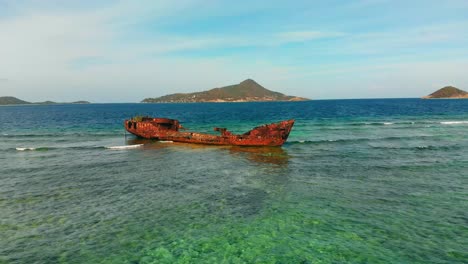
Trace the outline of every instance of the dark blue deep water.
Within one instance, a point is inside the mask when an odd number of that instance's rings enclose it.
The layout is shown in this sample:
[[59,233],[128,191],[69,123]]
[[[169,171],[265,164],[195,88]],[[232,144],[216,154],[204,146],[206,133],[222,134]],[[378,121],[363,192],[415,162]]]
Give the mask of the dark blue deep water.
[[[379,99],[375,100],[331,100],[285,103],[129,104],[6,106],[0,108],[0,263],[468,263],[468,100]],[[282,148],[253,148],[223,147],[154,142],[124,135],[123,120],[134,115],[153,115],[179,119],[190,130],[214,133],[212,127],[226,127],[234,132],[244,132],[257,125],[293,118],[297,120],[288,141]],[[108,147],[143,144],[140,148],[115,150]]]

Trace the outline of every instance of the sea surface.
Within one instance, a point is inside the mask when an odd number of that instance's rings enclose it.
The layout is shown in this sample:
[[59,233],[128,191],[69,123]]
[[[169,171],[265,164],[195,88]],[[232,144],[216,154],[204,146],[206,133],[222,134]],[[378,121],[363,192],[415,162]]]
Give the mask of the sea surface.
[[[373,99],[369,100],[321,100],[305,102],[158,104],[115,104],[0,106],[0,263],[391,263],[468,263],[468,100]],[[286,144],[281,148],[227,147],[166,143],[139,139],[124,133],[123,121],[136,114],[176,118],[189,130],[213,133],[213,127],[225,127],[234,132],[245,132],[258,125],[293,118],[296,122]],[[139,148],[125,149],[108,147],[145,144]]]

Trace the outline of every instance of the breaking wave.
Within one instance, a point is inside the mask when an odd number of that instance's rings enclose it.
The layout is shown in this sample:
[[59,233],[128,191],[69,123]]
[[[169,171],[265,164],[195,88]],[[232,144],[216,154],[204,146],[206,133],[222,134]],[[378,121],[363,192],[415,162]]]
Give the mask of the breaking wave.
[[119,132],[112,132],[92,133],[83,132],[81,133],[50,133],[40,134],[42,133],[34,134],[17,134],[3,133],[2,132],[1,137],[15,138],[33,138],[62,137],[104,137],[119,136],[123,136],[123,133]]
[[468,120],[449,120],[445,121],[435,120],[421,120],[419,121],[394,121],[370,122],[366,122],[344,123],[335,123],[335,125],[354,126],[379,126],[398,125],[427,125],[440,124],[444,125],[461,124],[468,124]]
[[[391,125],[395,124],[394,122],[360,122],[356,123],[348,123],[348,125],[353,126],[376,126]],[[396,123],[398,124],[402,124],[404,123],[402,122],[400,123]],[[407,123],[408,122],[404,122],[406,125]]]
[[137,145],[132,145],[112,146],[82,146],[62,147],[17,147],[12,150],[21,151],[45,151],[63,149],[84,150],[91,150],[106,149],[115,150],[132,149],[141,147],[145,144],[135,144]]
[[444,121],[440,122],[440,124],[447,125],[451,125],[464,124],[468,124],[468,121]]
[[142,147],[145,144],[137,144],[135,145],[128,145],[118,146],[114,146],[104,147],[107,149],[119,150],[126,149],[130,149]]
[[38,150],[42,149],[47,150],[47,148],[34,148],[30,147],[30,148],[17,147],[16,150],[19,151],[29,151]]

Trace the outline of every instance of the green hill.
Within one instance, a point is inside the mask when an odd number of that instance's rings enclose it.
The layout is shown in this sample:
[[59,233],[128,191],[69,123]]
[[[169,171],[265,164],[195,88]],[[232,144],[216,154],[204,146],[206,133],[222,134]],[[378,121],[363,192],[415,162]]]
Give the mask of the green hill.
[[177,103],[200,102],[243,102],[266,101],[304,101],[309,99],[298,97],[285,95],[281,93],[268,90],[251,79],[248,79],[238,84],[219,88],[215,88],[207,91],[191,93],[179,93],[167,95],[156,98],[147,98],[141,101],[144,103]]
[[427,99],[446,98],[452,98],[456,99],[457,98],[461,99],[464,98],[468,99],[468,92],[462,90],[452,86],[446,86],[427,96],[423,97],[423,99]]
[[24,101],[15,97],[9,96],[3,96],[5,97],[0,97],[0,105],[15,105],[34,104],[48,105],[53,104],[88,104],[91,102],[85,101],[79,101],[68,103],[59,103],[51,101],[40,102],[36,102],[32,103],[30,102]]
[[9,105],[26,104],[30,104],[30,102],[27,102],[19,99],[15,97],[9,96],[2,96],[4,97],[0,97],[0,105]]

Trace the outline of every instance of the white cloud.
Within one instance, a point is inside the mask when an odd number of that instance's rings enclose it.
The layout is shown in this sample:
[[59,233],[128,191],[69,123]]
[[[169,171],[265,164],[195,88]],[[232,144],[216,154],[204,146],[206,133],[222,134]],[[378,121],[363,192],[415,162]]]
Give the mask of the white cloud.
[[468,61],[462,58],[457,60],[450,59],[421,62],[376,62],[372,64],[367,62],[355,63],[343,63],[323,65],[296,69],[289,77],[295,80],[296,87],[288,90],[292,93],[296,93],[304,89],[308,89],[307,96],[318,99],[337,98],[384,98],[407,97],[420,97],[426,95],[435,90],[447,85],[453,85],[462,89],[467,90],[468,86],[468,78],[465,71],[468,67]]
[[[137,101],[143,96],[154,96],[171,92],[171,88],[181,91],[193,89],[192,85],[210,87],[209,83],[218,83],[225,79],[225,84],[240,81],[245,78],[255,76],[266,80],[271,78],[271,72],[278,72],[281,67],[266,62],[258,61],[247,66],[241,65],[229,56],[223,59],[169,59],[161,55],[170,52],[215,48],[280,45],[287,42],[305,41],[331,36],[331,34],[310,31],[281,33],[272,35],[266,34],[260,38],[251,36],[212,36],[190,37],[164,34],[154,34],[151,39],[141,40],[126,39],[126,27],[150,17],[155,20],[155,15],[165,17],[169,11],[180,10],[193,6],[193,1],[179,2],[175,5],[168,1],[146,9],[129,2],[121,2],[114,6],[98,9],[58,10],[27,7],[17,15],[0,19],[0,42],[3,46],[0,50],[0,73],[12,81],[7,85],[0,87],[0,94],[14,94],[33,101],[52,99],[60,101],[82,99],[106,101],[106,96],[114,100],[126,100]],[[136,96],[129,96],[127,91],[131,87],[138,87],[138,91],[131,91]]]
[[[239,82],[246,78],[253,78],[270,89],[301,96],[316,98],[379,96],[397,96],[396,90],[403,96],[418,96],[422,87],[435,86],[457,79],[461,88],[468,86],[468,81],[460,69],[466,66],[462,61],[445,60],[441,63],[437,61],[404,54],[392,60],[379,60],[380,57],[393,56],[395,50],[418,53],[418,47],[448,43],[467,43],[466,22],[439,24],[383,32],[354,34],[337,31],[328,31],[302,26],[302,30],[292,30],[288,25],[273,31],[251,33],[245,32],[237,35],[217,34],[184,35],[180,33],[155,31],[141,39],[133,30],[151,20],[154,24],[165,23],[171,19],[177,19],[178,14],[194,8],[196,0],[148,2],[144,4],[127,1],[116,2],[109,6],[70,8],[52,8],[50,4],[44,7],[41,1],[16,6],[14,14],[0,18],[0,95],[14,95],[29,101],[53,100],[58,101],[69,101],[81,99],[100,102],[113,101],[138,101],[145,97],[162,95],[174,92],[187,92]],[[208,51],[216,49],[254,47],[260,52],[269,50],[266,56],[255,56],[239,54],[226,54],[215,57],[186,57],[169,55],[182,51]],[[375,56],[375,60],[355,63],[316,63],[313,56],[350,56]],[[289,43],[305,43],[297,53],[293,50],[283,51],[278,48]],[[294,56],[308,58],[306,66],[291,59],[286,65],[280,62],[280,57],[290,58]],[[405,86],[404,82],[417,88],[407,91],[392,88]],[[324,46],[313,45],[321,40],[335,40]]]

